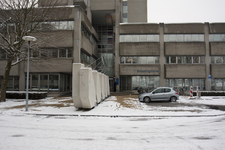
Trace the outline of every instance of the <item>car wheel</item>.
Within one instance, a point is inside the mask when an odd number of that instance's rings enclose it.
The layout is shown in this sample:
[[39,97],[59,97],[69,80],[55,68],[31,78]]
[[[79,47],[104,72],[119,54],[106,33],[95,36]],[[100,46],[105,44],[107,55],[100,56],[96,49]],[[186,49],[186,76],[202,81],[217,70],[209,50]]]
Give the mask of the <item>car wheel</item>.
[[176,102],[177,100],[177,98],[175,97],[171,97],[170,100],[172,102]]
[[144,100],[145,103],[149,103],[150,102],[150,98],[149,97],[145,97]]

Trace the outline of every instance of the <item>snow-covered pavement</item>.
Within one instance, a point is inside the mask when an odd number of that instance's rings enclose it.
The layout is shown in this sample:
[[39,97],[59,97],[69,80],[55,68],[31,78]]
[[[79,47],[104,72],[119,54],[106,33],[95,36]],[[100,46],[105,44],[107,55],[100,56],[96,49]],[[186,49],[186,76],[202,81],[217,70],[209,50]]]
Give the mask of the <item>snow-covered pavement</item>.
[[[71,97],[61,98],[52,98],[36,101],[29,101],[29,111],[25,113],[25,100],[6,100],[8,101],[0,104],[0,150],[35,150],[44,149],[48,150],[55,149],[60,150],[69,149],[114,149],[112,150],[121,149],[166,149],[170,150],[201,149],[207,150],[218,149],[224,149],[225,143],[225,111],[214,110],[202,105],[194,105],[196,104],[225,105],[225,97],[204,97],[200,100],[188,100],[187,97],[183,97],[176,103],[151,103],[147,104],[138,102],[136,96],[110,97],[95,108],[91,110],[83,110],[75,109],[71,101]],[[103,116],[101,117],[92,117],[95,116]]]

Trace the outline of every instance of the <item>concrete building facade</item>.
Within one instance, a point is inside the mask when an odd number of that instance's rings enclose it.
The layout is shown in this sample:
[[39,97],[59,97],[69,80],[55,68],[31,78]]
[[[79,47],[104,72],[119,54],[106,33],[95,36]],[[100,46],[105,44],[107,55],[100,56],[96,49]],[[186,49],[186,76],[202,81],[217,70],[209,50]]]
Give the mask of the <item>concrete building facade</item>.
[[[53,96],[62,95],[71,92],[72,86],[72,63],[83,63],[87,66],[107,74],[110,78],[111,91],[113,89],[114,77],[115,73],[114,69],[115,51],[118,51],[119,45],[119,33],[120,23],[125,22],[147,22],[147,0],[136,1],[134,0],[109,0],[61,0],[54,9],[40,26],[40,32],[33,33],[32,36],[36,37],[38,50],[33,47],[31,51],[30,73],[29,80],[30,78],[29,89],[32,91],[46,91]],[[13,67],[10,73],[10,77],[7,90],[24,91],[26,87],[26,61],[25,61]],[[0,87],[2,83],[7,57],[6,53],[0,49]],[[45,6],[45,0],[39,0],[39,7]],[[134,8],[141,10],[136,12]],[[7,25],[8,28],[13,25]],[[4,32],[2,29],[0,32]]]
[[[48,91],[49,95],[62,95],[71,92],[72,88],[72,63],[82,63],[109,76],[110,86],[112,92],[114,88],[114,82],[117,81],[116,87],[116,91],[137,91],[139,87],[150,89],[160,86],[183,87],[188,91],[191,85],[195,90],[198,86],[202,90],[225,90],[225,23],[196,23],[174,24],[167,24],[161,23],[157,24],[147,23],[147,0],[62,0],[40,27],[41,32],[33,33],[33,36],[37,37],[38,52],[31,50],[30,78],[30,85],[29,89],[32,91]],[[26,62],[23,62],[18,65],[13,67],[10,74],[10,78],[8,86],[8,90],[17,90],[24,91],[26,86]],[[2,82],[7,55],[0,49],[0,85]],[[39,8],[44,4],[45,0],[39,0]],[[211,81],[207,80],[209,75],[211,75]]]
[[[142,24],[128,24],[120,24],[120,41],[119,46],[120,64],[116,64],[120,69],[120,90],[136,90],[140,87],[145,88],[152,89],[159,86],[181,87],[189,92],[190,86],[193,86],[196,91],[197,85],[202,90],[225,90],[225,58],[224,54],[225,48],[224,46],[225,42],[225,23],[196,23],[174,24],[148,24],[150,23]],[[211,80],[207,78],[211,75]]]

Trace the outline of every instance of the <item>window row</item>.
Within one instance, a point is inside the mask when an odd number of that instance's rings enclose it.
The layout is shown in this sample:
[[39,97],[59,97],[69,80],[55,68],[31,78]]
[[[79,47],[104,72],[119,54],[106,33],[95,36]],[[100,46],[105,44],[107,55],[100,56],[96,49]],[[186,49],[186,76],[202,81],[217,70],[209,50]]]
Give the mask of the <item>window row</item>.
[[159,57],[157,56],[140,57],[142,56],[138,57],[120,57],[120,63],[123,64],[159,64]]
[[83,34],[89,39],[90,39],[91,34],[88,30],[84,24],[81,24],[81,29]]
[[88,55],[84,52],[82,50],[80,54],[81,56],[80,55],[81,62],[86,63],[90,63],[90,55]]
[[165,79],[165,86],[168,87],[174,87],[177,92],[182,88],[183,91],[184,89],[184,93],[186,90],[186,94],[189,93],[190,93],[190,87],[192,86],[194,91],[198,90],[197,89],[197,85],[199,89],[200,90],[205,90],[205,79]]
[[150,92],[150,90],[151,92],[154,88],[159,87],[160,83],[160,77],[158,76],[120,76],[120,82],[121,90],[139,90],[137,89],[141,88]]
[[73,56],[73,49],[71,48],[61,48],[59,49],[45,49],[31,50],[30,57],[37,58],[72,58]]
[[[7,87],[7,89],[5,90],[10,91],[18,91],[19,89],[19,77],[17,76],[9,76]],[[3,76],[0,76],[0,90],[2,85],[3,80]]]
[[211,82],[211,88],[212,90],[221,91],[225,91],[225,79],[212,79]]
[[225,56],[211,56],[211,64],[225,64]]
[[225,34],[209,34],[209,40],[210,42],[217,41],[225,41]]
[[151,34],[153,35],[120,35],[120,42],[159,42],[159,35],[155,35]]
[[196,41],[203,42],[204,40],[204,34],[165,34],[164,37],[164,41],[167,42],[189,42]]
[[205,56],[166,56],[165,59],[165,63],[168,64],[205,64]]
[[[74,21],[52,21],[50,22],[43,22],[39,24],[37,29],[35,30],[47,30],[45,31],[50,30],[73,30],[74,28]],[[35,23],[31,24],[34,26],[37,24]]]
[[[29,76],[30,81],[29,82],[29,90],[34,91],[58,91],[62,92],[67,91],[71,91],[71,87],[72,76],[68,74],[35,74],[31,73]],[[26,79],[26,76],[25,77]]]

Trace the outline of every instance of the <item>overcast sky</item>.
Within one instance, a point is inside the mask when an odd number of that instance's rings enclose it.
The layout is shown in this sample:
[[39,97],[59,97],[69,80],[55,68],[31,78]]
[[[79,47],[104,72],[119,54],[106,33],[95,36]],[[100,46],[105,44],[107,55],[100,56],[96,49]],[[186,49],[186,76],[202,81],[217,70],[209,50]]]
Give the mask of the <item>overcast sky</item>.
[[168,23],[174,23],[195,22],[225,22],[225,0],[148,0],[148,22],[153,23],[157,23],[161,22]]

